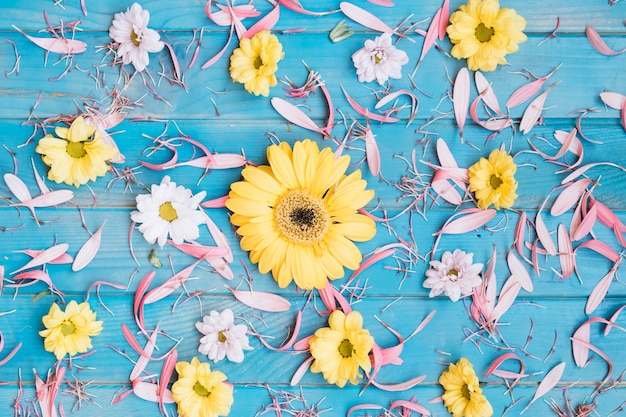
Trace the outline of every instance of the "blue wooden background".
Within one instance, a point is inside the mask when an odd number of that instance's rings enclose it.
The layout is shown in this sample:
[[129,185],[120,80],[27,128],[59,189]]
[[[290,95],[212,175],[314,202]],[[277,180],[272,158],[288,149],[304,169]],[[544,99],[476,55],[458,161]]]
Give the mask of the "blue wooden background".
[[[375,315],[406,336],[433,310],[437,312],[428,326],[404,345],[403,365],[383,367],[377,380],[395,384],[425,374],[425,381],[408,391],[386,392],[373,387],[349,386],[343,389],[327,385],[320,375],[307,373],[297,387],[288,383],[305,356],[269,351],[255,339],[242,364],[223,362],[211,366],[226,373],[234,386],[233,416],[252,416],[270,404],[269,392],[284,391],[303,396],[307,404],[293,403],[294,408],[330,409],[325,415],[342,416],[354,405],[416,399],[436,416],[449,415],[441,403],[428,403],[443,393],[437,379],[447,363],[466,356],[473,362],[496,415],[518,415],[528,403],[544,374],[561,361],[568,364],[557,388],[535,403],[525,415],[553,415],[544,400],[564,404],[566,396],[574,406],[595,400],[598,415],[607,416],[622,405],[626,392],[620,379],[609,393],[590,397],[608,370],[605,362],[597,356],[584,368],[577,367],[572,359],[570,336],[589,316],[584,313],[587,296],[613,264],[588,249],[578,252],[576,259],[581,278],[560,279],[550,268],[559,270],[558,257],[540,258],[541,276],[533,275],[534,293],[524,292],[503,319],[502,334],[534,375],[522,380],[510,394],[501,378],[483,376],[487,368],[503,350],[465,340],[464,329],[475,328],[468,316],[469,301],[453,303],[444,297],[430,299],[422,284],[434,239],[433,235],[457,209],[441,200],[427,206],[424,216],[406,213],[390,224],[406,240],[411,226],[420,257],[405,277],[393,269],[397,264],[390,258],[368,269],[360,277],[360,285],[368,287],[354,306],[365,317],[365,324],[381,347],[392,346],[397,339],[375,319]],[[381,177],[372,176],[363,162],[363,141],[354,141],[349,152],[377,195],[368,208],[395,214],[411,203],[391,184],[410,174],[401,156],[436,162],[435,140],[443,137],[461,166],[468,166],[502,144],[514,153],[529,149],[527,138],[551,137],[555,130],[572,130],[580,109],[596,109],[582,119],[583,134],[601,143],[584,142],[584,163],[605,162],[626,165],[626,136],[617,110],[605,108],[598,95],[605,90],[626,94],[626,54],[607,58],[593,50],[585,35],[585,26],[593,26],[615,50],[626,47],[626,1],[611,6],[604,0],[545,1],[503,1],[526,18],[528,39],[509,60],[510,65],[486,74],[501,102],[528,80],[518,72],[525,68],[541,76],[563,64],[546,85],[561,80],[548,97],[542,122],[526,135],[508,129],[487,142],[488,132],[468,120],[463,145],[451,111],[450,81],[464,64],[433,48],[415,75],[420,101],[417,117],[407,128],[408,110],[401,111],[399,124],[372,125],[381,151]],[[151,248],[136,231],[132,242],[141,266],[136,265],[129,252],[128,231],[136,194],[161,179],[163,173],[139,167],[135,184],[128,190],[110,174],[87,187],[76,189],[73,204],[38,210],[39,227],[27,211],[9,207],[11,192],[0,180],[0,260],[7,276],[29,259],[19,250],[47,248],[57,242],[67,242],[73,255],[90,236],[81,225],[80,206],[85,223],[93,233],[105,220],[101,250],[90,266],[75,274],[67,264],[47,266],[55,285],[71,299],[84,300],[87,288],[98,279],[130,285],[127,291],[102,287],[101,297],[113,314],[109,314],[91,293],[90,302],[104,324],[104,332],[93,340],[96,353],[76,363],[72,375],[84,382],[91,397],[80,406],[64,384],[58,398],[69,416],[158,416],[158,405],[131,396],[111,406],[115,392],[130,385],[128,378],[133,364],[112,348],[137,356],[123,338],[120,325],[125,323],[136,331],[132,314],[133,293],[140,278],[155,268],[147,261]],[[271,135],[288,142],[309,137],[328,147],[337,145],[287,122],[271,108],[269,98],[251,96],[228,78],[228,57],[236,41],[216,64],[203,71],[200,66],[224,46],[229,28],[215,26],[204,14],[205,0],[145,1],[141,5],[151,13],[150,27],[161,31],[162,39],[172,45],[184,75],[187,90],[158,77],[162,66],[171,77],[173,63],[167,51],[152,55],[148,70],[157,83],[154,88],[170,105],[154,98],[137,75],[122,93],[136,102],[114,136],[127,161],[117,168],[140,166],[138,161],[164,162],[168,155],[145,155],[154,138],[164,132],[172,138],[179,130],[219,153],[244,153],[249,159],[263,164]],[[13,172],[13,152],[20,177],[35,191],[31,157],[40,173],[46,172],[29,138],[34,128],[26,121],[76,113],[85,103],[106,107],[109,93],[125,84],[100,47],[110,42],[107,31],[115,12],[124,11],[132,2],[124,0],[85,1],[88,14],[84,16],[78,0],[21,1],[0,4],[0,67],[8,73],[16,63],[13,42],[19,54],[19,70],[0,77],[0,173]],[[209,269],[197,269],[187,289],[207,291],[199,298],[172,309],[181,291],[147,308],[146,319],[149,327],[157,324],[180,342],[179,359],[190,360],[196,353],[199,335],[192,325],[211,310],[231,309],[279,346],[308,297],[291,286],[280,290],[270,276],[260,275],[241,250],[224,208],[207,211],[228,237],[234,250],[233,281],[228,282]],[[371,90],[379,86],[358,84],[350,55],[376,34],[351,21],[354,36],[333,44],[327,34],[344,16],[338,13],[316,18],[282,8],[276,31],[286,53],[276,76],[301,84],[308,74],[302,61],[321,74],[339,111],[334,136],[341,140],[345,132],[340,113],[364,122],[345,101],[340,85],[362,104],[372,108],[375,100]],[[24,386],[23,405],[34,399],[34,368],[42,376],[56,364],[53,355],[43,350],[41,317],[57,297],[39,294],[47,288],[39,284],[18,291],[4,287],[0,300],[0,320],[5,355],[20,342],[24,345],[14,358],[0,368],[0,415],[12,415],[20,375]],[[526,152],[517,155],[519,194],[515,207],[532,218],[548,196],[544,217],[551,233],[571,219],[571,212],[553,218],[548,212],[564,174],[555,174],[560,168]],[[498,254],[496,269],[499,287],[509,275],[505,257],[513,243],[517,212],[502,212],[484,229],[442,239],[438,252],[458,248],[475,253],[475,261],[486,264],[495,245]],[[37,32],[45,28],[44,10],[52,24],[82,20],[74,37],[88,43],[87,52],[75,56],[69,73],[56,82],[69,63],[43,51],[13,29],[12,24],[33,36],[50,36]],[[166,172],[173,180],[211,198],[223,197],[240,177],[240,169],[214,170],[203,178],[198,168],[178,168]],[[626,222],[626,173],[606,165],[588,171],[589,178],[600,181],[593,194]],[[290,312],[262,313],[237,302],[224,285],[246,287],[244,263],[250,268],[254,290],[277,292],[293,303]],[[393,27],[409,16],[413,22],[429,19],[441,5],[440,0],[397,0],[395,7],[386,8],[354,0]],[[625,333],[617,329],[605,338],[602,325],[592,327],[591,340],[612,359],[614,381],[626,370]],[[155,285],[171,276],[170,261],[176,272],[192,263],[192,258],[170,247],[156,250],[165,267],[156,271]],[[392,81],[393,89],[412,88],[408,78],[419,56],[423,38],[415,33],[397,45],[411,57],[401,80]],[[606,299],[592,315],[607,318],[626,301],[626,290],[619,271]],[[319,125],[326,122],[325,101],[318,90],[302,106]],[[358,246],[366,254],[397,239],[379,223],[376,239]],[[302,337],[326,323],[311,304],[305,306]],[[317,11],[337,9],[339,0],[302,1],[305,8]],[[593,232],[617,251],[623,250],[610,231],[598,224]],[[205,28],[197,63],[187,70],[195,47],[192,31]],[[515,122],[520,120],[525,104],[510,112]],[[151,362],[147,370],[158,375],[162,363]],[[259,0],[254,6],[266,13],[272,5]],[[199,242],[212,244],[209,233],[203,229]],[[557,37],[541,43],[554,29],[560,19]],[[283,98],[282,83],[269,94]],[[420,173],[433,174],[428,166],[418,162]],[[172,344],[160,337],[162,353]],[[447,39],[439,43],[444,52],[451,50]],[[451,0],[451,11],[462,3]],[[441,115],[424,129],[419,127]],[[426,30],[428,20],[417,26]],[[68,188],[48,183],[54,189]]]

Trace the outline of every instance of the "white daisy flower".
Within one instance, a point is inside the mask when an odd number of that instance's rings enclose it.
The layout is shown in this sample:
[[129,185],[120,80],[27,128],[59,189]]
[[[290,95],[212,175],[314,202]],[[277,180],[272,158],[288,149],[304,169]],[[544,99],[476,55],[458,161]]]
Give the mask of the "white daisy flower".
[[170,177],[165,175],[160,184],[152,184],[150,194],[144,194],[136,196],[137,210],[131,213],[131,219],[139,225],[138,229],[143,235],[147,242],[151,244],[157,242],[162,248],[169,237],[177,244],[196,239],[200,236],[198,225],[204,223],[206,215],[197,208],[206,195],[205,190],[193,196],[191,191],[182,186],[176,186],[176,182],[170,182]]
[[389,78],[401,79],[401,69],[404,64],[408,63],[409,59],[405,52],[396,48],[392,43],[391,34],[385,33],[373,40],[366,40],[364,47],[355,52],[352,56],[353,63],[357,70],[357,74],[359,82],[369,82],[375,80],[382,86]]
[[149,62],[149,57],[148,53],[161,51],[165,45],[160,40],[160,35],[154,30],[147,28],[150,16],[148,11],[143,9],[138,3],[135,3],[125,12],[116,13],[108,34],[114,41],[118,43],[117,56],[121,58],[124,64],[132,63],[136,70],[140,72],[144,70]]
[[483,267],[481,263],[472,264],[473,258],[473,254],[457,249],[452,253],[445,251],[440,261],[435,260],[430,262],[431,269],[427,270],[425,274],[427,278],[424,282],[423,287],[431,289],[429,297],[434,297],[443,292],[455,302],[462,296],[471,294],[474,287],[478,286],[481,282],[479,274]]
[[230,361],[238,363],[242,362],[244,358],[244,354],[243,350],[249,350],[254,349],[250,346],[246,333],[248,329],[244,324],[235,325],[233,313],[230,309],[225,309],[220,313],[211,310],[210,315],[203,317],[203,321],[195,324],[198,331],[204,335],[200,340],[199,352],[208,356],[209,359],[217,362],[227,357]]

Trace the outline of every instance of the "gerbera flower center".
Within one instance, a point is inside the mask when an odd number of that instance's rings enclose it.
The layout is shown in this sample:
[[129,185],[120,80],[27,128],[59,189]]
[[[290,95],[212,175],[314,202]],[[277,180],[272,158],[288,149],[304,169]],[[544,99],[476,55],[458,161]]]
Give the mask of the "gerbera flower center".
[[328,230],[330,223],[330,216],[326,207],[321,199],[301,190],[294,190],[286,193],[279,201],[275,209],[275,220],[278,229],[283,236],[297,243],[304,244],[313,244],[322,240]]
[[172,202],[166,202],[162,204],[161,204],[159,208],[159,216],[165,220],[169,222],[171,222],[177,219],[178,215],[176,210],[171,203]]
[[492,174],[489,181],[490,182],[490,186],[495,190],[496,189],[498,189],[503,182],[497,175],[493,174]]
[[75,327],[71,321],[67,320],[62,323],[61,328],[61,332],[63,336],[68,336],[74,333],[75,329]]
[[338,347],[338,350],[340,354],[343,358],[348,358],[352,356],[354,349],[352,344],[348,339],[344,339],[340,344]]
[[86,155],[86,152],[84,148],[84,142],[68,142],[66,149],[67,154],[74,158],[81,158]]
[[198,381],[194,384],[193,388],[194,392],[199,396],[203,397],[207,397],[210,395],[210,391],[199,382]]
[[494,29],[491,27],[487,27],[484,23],[480,23],[476,28],[475,33],[476,38],[482,43],[490,41],[490,40],[494,34]]
[[458,280],[459,278],[459,271],[454,269],[451,269],[447,274],[448,277],[450,281],[454,282]]
[[219,331],[218,334],[218,340],[221,344],[222,343],[226,342],[227,339],[223,331]]

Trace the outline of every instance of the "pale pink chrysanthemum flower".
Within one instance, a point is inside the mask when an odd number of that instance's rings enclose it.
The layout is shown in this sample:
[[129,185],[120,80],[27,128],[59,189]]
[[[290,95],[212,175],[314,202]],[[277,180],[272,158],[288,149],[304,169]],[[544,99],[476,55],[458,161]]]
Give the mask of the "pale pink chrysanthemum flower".
[[425,272],[427,279],[424,281],[423,286],[431,289],[429,297],[434,297],[444,292],[451,300],[455,302],[462,296],[471,294],[474,287],[478,286],[481,282],[479,274],[484,265],[480,263],[473,264],[473,254],[457,249],[453,253],[446,251],[442,256],[441,261],[432,260],[430,263],[431,268]]
[[357,70],[357,74],[359,82],[369,82],[375,80],[382,86],[389,78],[397,79],[401,78],[401,69],[404,64],[408,63],[409,59],[406,53],[392,45],[391,33],[384,33],[373,40],[366,40],[364,47],[355,52],[352,56],[353,63]]
[[202,354],[207,355],[209,359],[217,362],[227,357],[230,361],[238,363],[242,362],[244,358],[244,354],[243,350],[249,350],[253,349],[249,344],[247,333],[247,327],[243,324],[235,325],[233,313],[230,309],[226,309],[219,313],[216,311],[211,311],[209,315],[203,317],[203,321],[195,324],[198,331],[204,335],[200,340],[200,344],[198,351]]
[[127,64],[132,63],[138,73],[143,71],[149,63],[149,53],[158,52],[162,50],[164,45],[156,31],[148,28],[148,25],[150,16],[148,11],[143,9],[138,3],[135,3],[125,12],[116,13],[108,34],[114,41],[118,43],[117,52],[117,56],[122,59],[123,64]]

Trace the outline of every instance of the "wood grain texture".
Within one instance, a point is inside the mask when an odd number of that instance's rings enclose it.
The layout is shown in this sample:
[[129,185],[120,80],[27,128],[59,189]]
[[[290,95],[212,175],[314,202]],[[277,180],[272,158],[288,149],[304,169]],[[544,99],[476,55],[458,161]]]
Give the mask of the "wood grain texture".
[[[171,246],[148,245],[138,231],[128,238],[136,196],[166,175],[195,192],[206,191],[208,200],[226,195],[232,182],[240,180],[240,169],[213,170],[185,167],[156,172],[141,166],[141,162],[162,163],[172,156],[168,151],[150,152],[154,138],[186,135],[203,143],[211,152],[244,154],[251,163],[267,164],[266,147],[277,138],[290,143],[307,137],[336,150],[353,120],[365,123],[344,98],[342,87],[362,105],[372,110],[383,87],[358,83],[350,56],[376,34],[350,21],[356,35],[333,44],[327,34],[343,17],[340,12],[321,17],[305,16],[283,8],[276,30],[286,55],[279,65],[278,78],[302,84],[308,75],[303,61],[324,79],[336,110],[332,141],[289,123],[274,111],[268,98],[251,96],[229,79],[228,57],[237,44],[233,41],[218,63],[203,71],[199,67],[225,45],[229,28],[216,26],[204,15],[205,0],[143,1],[141,5],[151,13],[150,25],[172,46],[184,74],[185,89],[160,75],[173,76],[172,61],[167,51],[152,55],[148,70],[160,99],[147,89],[142,78],[128,65],[122,72],[99,47],[110,42],[108,31],[114,13],[125,10],[133,2],[85,0],[87,15],[82,12],[79,0],[2,2],[0,12],[0,66],[8,74],[0,79],[0,174],[17,173],[34,195],[38,193],[30,159],[41,176],[47,169],[33,149],[44,132],[34,126],[37,121],[64,114],[73,115],[89,106],[107,111],[113,90],[130,98],[124,121],[110,131],[127,160],[116,168],[135,168],[137,181],[129,185],[112,174],[74,190],[74,200],[58,207],[36,209],[39,226],[27,209],[9,206],[16,201],[5,181],[0,180],[0,260],[5,278],[0,287],[0,330],[4,347],[0,360],[21,342],[19,353],[0,368],[0,415],[34,415],[34,368],[42,376],[55,366],[54,356],[43,349],[41,318],[59,297],[48,294],[41,283],[16,290],[10,287],[13,272],[30,260],[21,250],[46,248],[66,242],[73,257],[90,235],[83,223],[93,232],[105,222],[99,254],[78,274],[68,265],[46,265],[52,280],[67,300],[85,300],[89,286],[101,280],[128,286],[125,290],[104,286],[89,293],[89,302],[104,323],[104,333],[93,339],[95,354],[74,361],[58,398],[68,416],[159,416],[159,406],[131,395],[114,405],[111,401],[130,386],[129,375],[137,356],[120,331],[123,323],[136,332],[132,308],[137,282],[150,271],[156,272],[153,288],[194,261]],[[587,248],[576,251],[577,274],[563,280],[558,256],[538,256],[539,274],[526,264],[535,291],[521,291],[515,305],[502,317],[501,338],[486,340],[469,318],[470,298],[453,303],[446,297],[429,298],[423,282],[438,231],[459,208],[475,207],[469,200],[460,207],[429,197],[426,204],[385,224],[378,223],[376,238],[357,246],[365,256],[387,244],[414,240],[416,255],[409,261],[400,252],[370,267],[357,278],[353,292],[343,289],[379,345],[392,347],[398,340],[381,322],[407,337],[429,313],[436,311],[430,324],[403,345],[402,364],[382,367],[377,381],[393,385],[424,374],[424,382],[409,390],[389,392],[370,386],[330,387],[320,375],[307,372],[297,387],[288,383],[308,354],[270,351],[254,336],[243,364],[222,361],[211,366],[226,373],[235,390],[231,416],[278,415],[268,410],[271,395],[303,396],[307,404],[292,401],[297,410],[316,405],[329,416],[344,416],[351,407],[367,403],[388,406],[392,401],[414,399],[438,417],[450,415],[438,398],[443,392],[437,381],[446,364],[465,356],[472,361],[496,416],[518,415],[529,402],[544,374],[562,361],[567,365],[559,386],[525,412],[530,416],[553,416],[548,400],[564,406],[566,398],[575,406],[595,401],[597,414],[605,417],[623,405],[626,387],[619,376],[626,370],[625,332],[617,328],[605,337],[602,323],[591,325],[591,342],[612,360],[615,388],[595,398],[592,394],[609,369],[598,354],[582,369],[573,362],[571,336],[590,316],[607,319],[626,302],[626,290],[619,269],[605,299],[592,315],[585,314],[586,299],[614,263]],[[396,45],[410,56],[401,79],[392,81],[390,91],[407,88],[419,96],[419,111],[409,125],[409,110],[401,110],[398,124],[370,123],[381,151],[381,176],[369,173],[362,140],[351,141],[344,152],[351,156],[351,170],[359,168],[377,196],[366,208],[378,216],[399,216],[417,197],[397,185],[430,180],[434,172],[428,164],[438,164],[435,142],[442,137],[461,167],[468,167],[494,149],[503,148],[515,156],[519,195],[513,210],[502,211],[484,227],[464,234],[442,236],[434,257],[458,248],[474,253],[474,261],[486,264],[495,247],[498,290],[511,274],[506,261],[515,244],[515,226],[522,212],[534,223],[539,208],[555,242],[560,223],[569,228],[572,210],[558,217],[549,214],[568,171],[530,152],[530,143],[552,156],[559,150],[553,132],[575,129],[579,110],[590,110],[581,121],[585,164],[611,162],[588,170],[585,175],[596,183],[592,196],[626,222],[626,138],[619,111],[604,106],[599,96],[604,90],[626,94],[626,54],[607,58],[594,51],[585,35],[585,26],[595,27],[610,46],[618,50],[626,47],[626,1],[609,6],[606,0],[547,1],[519,0],[500,3],[526,17],[528,40],[497,71],[485,74],[502,106],[511,93],[528,81],[521,70],[542,76],[563,64],[541,91],[555,82],[538,125],[524,136],[517,127],[528,102],[510,111],[515,126],[495,135],[467,119],[462,144],[452,110],[451,81],[466,63],[447,56],[451,45],[446,38],[426,56],[414,79],[417,90],[408,78],[420,54],[423,38],[414,32]],[[224,280],[208,264],[199,264],[185,288],[146,308],[146,325],[151,328],[159,324],[167,336],[159,336],[159,356],[175,345],[182,361],[197,354],[199,335],[193,325],[211,310],[229,308],[274,347],[280,346],[291,334],[299,310],[304,315],[299,339],[327,324],[323,306],[316,294],[278,287],[270,275],[261,275],[242,250],[226,209],[206,209],[233,247],[233,281]],[[53,25],[81,19],[75,38],[87,43],[87,51],[69,61],[39,49],[11,26],[15,25],[32,36],[46,37],[44,11]],[[357,0],[353,1],[391,26],[431,18],[442,2],[398,0],[390,9]],[[292,304],[284,313],[261,312],[237,302],[226,286],[247,289],[250,282],[254,290],[278,293]],[[500,354],[511,351],[522,357],[531,376],[521,381],[510,394],[502,378],[484,376],[488,367]],[[293,101],[319,125],[327,124],[328,106],[318,90],[306,100]],[[620,254],[624,249],[612,230],[597,222],[591,234]],[[86,400],[79,405],[69,390],[77,377],[98,405]],[[336,10],[340,0],[302,1],[304,7],[315,11]],[[194,50],[193,31],[205,30],[196,64],[188,69]],[[21,404],[28,408],[13,412],[21,378],[24,388]],[[179,148],[181,161],[198,155],[188,144]],[[164,266],[158,270],[147,261],[154,248]],[[159,376],[163,361],[151,361],[146,372]],[[283,82],[271,90],[270,97],[284,97]],[[207,230],[203,227],[199,243],[214,244]],[[264,13],[272,9],[269,2],[256,1],[255,6]],[[353,272],[346,269],[346,277],[334,282],[339,290]],[[555,28],[559,17],[558,37],[542,42]],[[572,164],[577,157],[570,153],[558,161]],[[537,236],[528,226],[525,239],[531,243]],[[419,173],[411,172],[408,162],[414,157]],[[69,62],[71,71],[57,81],[51,81],[62,74]],[[71,188],[48,181],[52,189]],[[455,10],[463,1],[453,0],[450,7]],[[416,25],[425,31],[430,20]],[[174,406],[168,406],[168,415],[176,415]],[[130,254],[131,242],[139,265]],[[8,73],[19,62],[19,72]],[[480,118],[489,117],[480,107]],[[477,94],[472,80],[472,99]],[[624,328],[623,316],[616,323]]]

